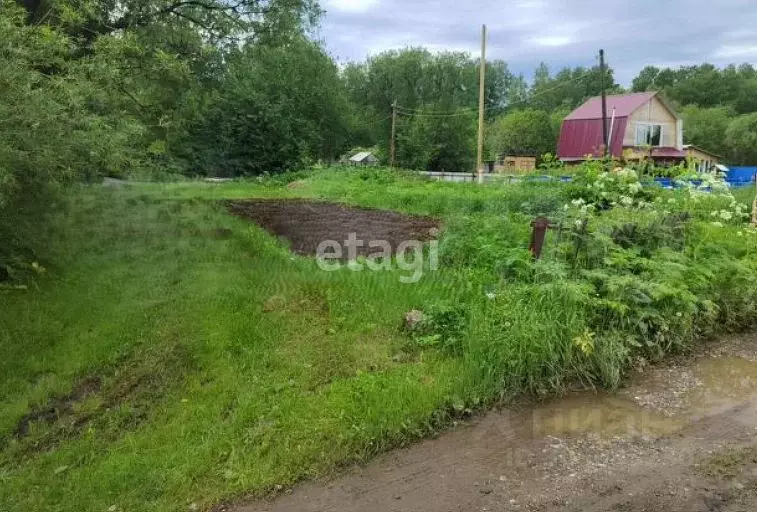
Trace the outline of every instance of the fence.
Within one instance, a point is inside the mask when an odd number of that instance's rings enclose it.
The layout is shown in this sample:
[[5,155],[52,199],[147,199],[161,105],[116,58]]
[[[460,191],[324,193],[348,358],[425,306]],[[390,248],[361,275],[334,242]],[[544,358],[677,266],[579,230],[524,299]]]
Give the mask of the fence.
[[[536,175],[532,174],[524,176],[520,176],[497,174],[484,174],[483,178],[485,182],[504,183],[514,183],[524,181],[551,181],[570,182],[574,178],[571,176],[562,176],[556,177],[545,175]],[[731,187],[736,188],[755,185],[755,176],[757,173],[757,167],[732,167],[726,174],[725,180]],[[439,181],[460,182],[477,182],[479,176],[474,173],[452,172],[427,172],[421,171],[420,174]],[[675,179],[669,178],[655,178],[654,181],[661,186],[667,188],[676,188],[677,186]],[[697,185],[702,182],[696,180],[691,180],[691,182]]]

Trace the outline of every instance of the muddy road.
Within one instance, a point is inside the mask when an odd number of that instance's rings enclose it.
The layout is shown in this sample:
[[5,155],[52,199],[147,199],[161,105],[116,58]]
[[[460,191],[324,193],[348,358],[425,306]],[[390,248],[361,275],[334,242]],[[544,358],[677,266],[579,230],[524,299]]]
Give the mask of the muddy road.
[[410,448],[387,453],[363,467],[354,468],[330,480],[305,483],[271,500],[217,507],[237,512],[352,511],[356,512],[523,511],[607,511],[723,512],[757,511],[757,332],[706,345],[697,354],[670,360],[661,365],[635,370],[626,387],[613,394],[579,393],[545,404],[495,411]]

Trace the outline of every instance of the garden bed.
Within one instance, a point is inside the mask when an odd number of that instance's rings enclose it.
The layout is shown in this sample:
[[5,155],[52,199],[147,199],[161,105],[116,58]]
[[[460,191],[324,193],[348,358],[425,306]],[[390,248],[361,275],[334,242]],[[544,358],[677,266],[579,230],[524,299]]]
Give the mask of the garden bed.
[[394,248],[404,241],[413,240],[426,241],[434,238],[440,222],[430,217],[405,215],[394,211],[354,207],[337,203],[312,201],[301,199],[271,200],[252,199],[227,202],[229,209],[233,214],[252,221],[276,236],[286,239],[290,244],[291,251],[305,255],[314,255],[320,242],[331,240],[343,243],[351,233],[365,243],[357,248],[357,255],[365,256],[374,251],[368,245],[370,241],[385,240]]

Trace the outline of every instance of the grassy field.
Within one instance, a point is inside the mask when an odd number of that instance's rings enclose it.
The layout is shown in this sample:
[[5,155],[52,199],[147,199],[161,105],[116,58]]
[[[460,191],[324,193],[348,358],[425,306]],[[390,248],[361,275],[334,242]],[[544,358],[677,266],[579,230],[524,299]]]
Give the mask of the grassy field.
[[[292,178],[218,184],[196,182],[130,185],[123,188],[87,187],[71,192],[52,229],[46,268],[33,287],[0,294],[0,509],[14,511],[186,510],[193,504],[204,510],[220,501],[248,495],[262,495],[429,434],[466,411],[521,392],[552,394],[580,381],[615,385],[633,357],[655,357],[684,347],[700,337],[752,324],[757,301],[756,236],[735,225],[715,228],[695,215],[682,246],[668,239],[637,240],[631,248],[607,240],[602,228],[619,225],[631,218],[650,233],[658,218],[647,212],[609,212],[596,221],[598,234],[588,245],[550,235],[544,259],[534,264],[528,256],[529,222],[538,213],[572,222],[565,210],[571,190],[557,183],[529,183],[492,187],[427,182],[392,172],[323,170],[288,185]],[[440,268],[413,284],[399,284],[399,272],[321,272],[312,258],[297,256],[257,226],[228,214],[218,199],[308,197],[435,216],[443,221]],[[436,315],[422,337],[402,330],[404,314],[415,307]],[[664,197],[685,203],[679,191]]]

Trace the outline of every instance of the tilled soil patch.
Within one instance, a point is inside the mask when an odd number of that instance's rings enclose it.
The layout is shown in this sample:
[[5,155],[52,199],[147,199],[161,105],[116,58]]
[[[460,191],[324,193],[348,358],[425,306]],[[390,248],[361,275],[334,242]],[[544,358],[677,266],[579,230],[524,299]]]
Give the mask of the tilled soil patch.
[[[351,233],[355,234],[357,240],[363,241],[362,246],[357,246],[357,256],[366,256],[379,251],[374,247],[370,247],[369,242],[382,240],[388,242],[395,251],[401,242],[413,240],[427,241],[435,238],[440,221],[429,217],[411,216],[392,211],[354,207],[336,203],[322,202],[300,199],[274,200],[253,199],[226,202],[231,213],[254,222],[274,235],[285,239],[289,242],[291,250],[299,254],[310,255],[316,254],[317,247],[322,241],[333,240],[343,245]],[[345,250],[342,257],[348,257]]]

